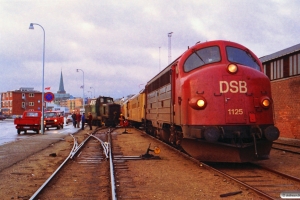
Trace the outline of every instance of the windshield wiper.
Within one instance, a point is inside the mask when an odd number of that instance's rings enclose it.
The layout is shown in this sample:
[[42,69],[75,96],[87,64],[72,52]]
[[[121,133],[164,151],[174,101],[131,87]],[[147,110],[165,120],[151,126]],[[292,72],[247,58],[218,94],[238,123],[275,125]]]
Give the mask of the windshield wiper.
[[203,59],[201,57],[197,52],[198,51],[194,50],[193,51],[200,59],[203,63],[205,63]]

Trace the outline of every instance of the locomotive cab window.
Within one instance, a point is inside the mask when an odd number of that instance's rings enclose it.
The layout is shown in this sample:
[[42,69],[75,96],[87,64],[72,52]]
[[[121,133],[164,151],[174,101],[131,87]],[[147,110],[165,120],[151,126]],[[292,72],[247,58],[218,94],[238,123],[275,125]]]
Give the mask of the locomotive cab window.
[[221,61],[221,57],[219,47],[217,46],[211,46],[213,47],[209,47],[197,50],[198,51],[194,50],[193,52],[187,59],[184,64],[184,71],[187,72],[188,72],[196,68],[198,68],[204,65]]
[[261,72],[260,67],[255,58],[248,52],[244,50],[233,47],[228,46],[226,49],[228,61],[235,63],[241,64],[252,68],[257,70]]

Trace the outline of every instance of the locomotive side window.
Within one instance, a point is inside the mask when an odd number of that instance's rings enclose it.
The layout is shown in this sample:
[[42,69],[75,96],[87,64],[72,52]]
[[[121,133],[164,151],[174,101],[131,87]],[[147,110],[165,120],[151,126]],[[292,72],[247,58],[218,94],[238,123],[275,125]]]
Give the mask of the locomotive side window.
[[184,71],[187,72],[188,72],[194,69],[202,66],[206,64],[215,63],[213,62],[218,62],[221,60],[220,51],[218,46],[211,46],[213,47],[209,47],[197,50],[197,51],[195,50],[187,59],[184,64]]
[[228,47],[230,46],[226,47],[228,61],[241,64],[246,66],[250,67],[259,71],[261,71],[259,65],[255,59],[250,53],[241,49],[240,49],[233,47]]

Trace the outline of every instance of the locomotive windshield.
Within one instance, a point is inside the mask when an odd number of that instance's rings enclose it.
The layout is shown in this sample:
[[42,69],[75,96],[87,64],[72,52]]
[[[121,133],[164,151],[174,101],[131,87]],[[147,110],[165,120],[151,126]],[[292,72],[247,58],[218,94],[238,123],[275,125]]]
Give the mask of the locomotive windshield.
[[215,63],[213,62],[218,62],[221,60],[220,51],[218,46],[211,46],[213,47],[209,47],[197,50],[198,51],[194,50],[193,53],[187,59],[184,64],[184,71],[187,72],[188,72],[194,69],[202,66],[206,64]]
[[260,71],[260,67],[255,58],[248,52],[241,49],[240,49],[233,47],[228,47],[230,46],[226,47],[228,61],[241,64],[252,68],[257,70]]

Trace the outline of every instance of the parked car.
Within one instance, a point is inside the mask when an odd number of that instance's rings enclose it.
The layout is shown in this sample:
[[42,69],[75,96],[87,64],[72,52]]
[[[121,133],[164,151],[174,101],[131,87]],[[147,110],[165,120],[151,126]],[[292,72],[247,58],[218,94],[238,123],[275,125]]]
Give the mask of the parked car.
[[41,127],[41,120],[42,112],[40,111],[24,111],[23,116],[20,118],[15,118],[14,121],[15,126],[17,130],[17,133],[20,134],[22,130],[26,135],[27,131],[28,130],[32,130],[39,134]]
[[72,115],[68,115],[66,119],[66,123],[69,124],[67,123],[74,121],[72,119]]
[[3,115],[0,115],[0,120],[3,120],[7,118]]
[[47,129],[48,130],[50,128],[54,127],[58,129],[63,129],[64,121],[64,117],[62,112],[60,111],[46,111],[44,114],[44,122],[45,126]]

